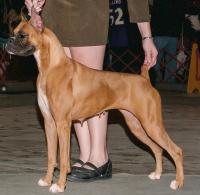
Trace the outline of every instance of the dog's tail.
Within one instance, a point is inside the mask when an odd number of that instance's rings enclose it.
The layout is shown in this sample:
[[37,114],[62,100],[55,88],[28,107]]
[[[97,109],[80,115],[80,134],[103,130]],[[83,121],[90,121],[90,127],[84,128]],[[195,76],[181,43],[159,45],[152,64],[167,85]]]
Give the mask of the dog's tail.
[[143,64],[141,68],[141,76],[142,76],[148,80],[150,80],[148,66],[145,64]]

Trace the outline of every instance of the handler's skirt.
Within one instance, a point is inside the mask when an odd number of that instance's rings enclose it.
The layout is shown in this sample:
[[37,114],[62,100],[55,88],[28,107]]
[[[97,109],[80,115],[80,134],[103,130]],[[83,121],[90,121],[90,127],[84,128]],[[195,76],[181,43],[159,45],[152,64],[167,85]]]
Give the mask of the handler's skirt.
[[46,4],[45,4],[42,16],[44,20],[45,25],[53,31],[57,36],[61,42],[63,46],[67,47],[84,46],[88,46],[103,45],[107,43],[108,32],[109,20],[109,0],[46,0]]

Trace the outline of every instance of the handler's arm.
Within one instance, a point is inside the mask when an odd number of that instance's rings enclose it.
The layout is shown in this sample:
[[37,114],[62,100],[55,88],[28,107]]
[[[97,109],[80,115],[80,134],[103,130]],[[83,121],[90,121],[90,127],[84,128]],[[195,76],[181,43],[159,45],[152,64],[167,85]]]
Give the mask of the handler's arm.
[[145,56],[144,63],[145,64],[147,64],[149,68],[156,64],[157,56],[158,53],[153,41],[153,39],[151,33],[150,23],[148,22],[140,22],[138,23],[137,23],[142,39],[142,44]]
[[145,64],[147,64],[149,68],[156,64],[157,56],[158,53],[156,48],[153,42],[150,25],[149,3],[149,1],[147,0],[128,0],[128,11],[129,9],[130,22],[137,23],[142,39],[142,44],[145,56],[144,63]]
[[128,4],[128,9],[130,18],[130,22],[134,23],[143,22],[148,22],[150,21],[149,6],[149,1],[147,0],[127,0]]

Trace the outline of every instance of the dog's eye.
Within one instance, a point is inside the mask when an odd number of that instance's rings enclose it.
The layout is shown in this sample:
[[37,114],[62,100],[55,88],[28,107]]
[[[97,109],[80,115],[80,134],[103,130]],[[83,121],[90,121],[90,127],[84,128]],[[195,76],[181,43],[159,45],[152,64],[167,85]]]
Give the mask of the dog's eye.
[[28,34],[24,33],[20,33],[16,36],[21,39],[25,39],[27,36],[28,38]]
[[12,29],[16,28],[20,22],[20,20],[14,20],[12,21],[11,21],[10,25]]

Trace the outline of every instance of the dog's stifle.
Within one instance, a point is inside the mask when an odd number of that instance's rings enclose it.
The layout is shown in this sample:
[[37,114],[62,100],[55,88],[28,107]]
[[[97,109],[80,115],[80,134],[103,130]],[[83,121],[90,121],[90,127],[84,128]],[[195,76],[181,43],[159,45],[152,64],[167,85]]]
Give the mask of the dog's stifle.
[[[127,124],[134,135],[145,144],[149,146],[155,155],[156,163],[155,169],[148,177],[153,180],[160,179],[162,171],[162,149],[166,150],[175,162],[176,170],[176,178],[171,182],[170,187],[174,190],[183,186],[184,179],[182,150],[170,139],[164,127],[163,123],[160,97],[157,91],[150,84],[147,67],[143,64],[141,75],[133,75],[129,74],[105,72],[91,69],[66,57],[64,50],[62,46],[54,34],[48,29],[35,28],[30,22],[23,20],[15,30],[15,37],[8,43],[7,50],[11,53],[24,56],[34,54],[38,64],[39,73],[37,81],[38,97],[38,103],[44,118],[46,138],[47,138],[48,156],[48,167],[46,175],[37,183],[41,186],[50,186],[50,192],[55,193],[64,191],[66,184],[66,176],[70,169],[70,160],[69,156],[70,146],[70,132],[72,121],[76,120],[85,119],[103,111],[111,109],[119,109],[123,115]],[[57,183],[53,184],[52,183],[54,169],[57,165],[57,153],[59,143],[60,161],[60,176]]]

